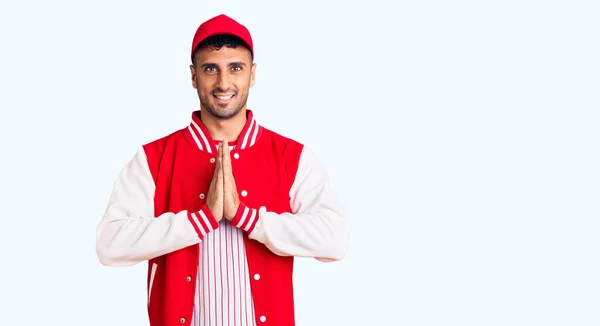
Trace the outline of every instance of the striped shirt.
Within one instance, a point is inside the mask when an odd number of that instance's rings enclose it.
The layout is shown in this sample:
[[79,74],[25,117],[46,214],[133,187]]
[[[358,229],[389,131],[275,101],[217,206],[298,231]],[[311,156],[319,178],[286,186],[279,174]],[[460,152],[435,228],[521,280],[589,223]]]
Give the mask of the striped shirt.
[[[200,257],[198,271],[194,310],[191,323],[192,326],[256,326],[245,248],[243,237],[243,230],[231,225],[229,221],[223,218],[218,228],[208,233],[200,243]],[[234,150],[234,145],[229,148]]]

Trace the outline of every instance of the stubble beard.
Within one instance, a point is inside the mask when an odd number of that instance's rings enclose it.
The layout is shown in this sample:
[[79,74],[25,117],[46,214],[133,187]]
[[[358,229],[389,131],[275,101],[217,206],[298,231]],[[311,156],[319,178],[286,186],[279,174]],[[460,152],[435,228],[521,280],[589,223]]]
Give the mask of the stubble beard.
[[[228,109],[228,106],[223,106],[211,104],[209,100],[205,97],[200,97],[201,108],[205,109],[209,113],[216,118],[220,119],[225,120],[229,119],[235,116],[243,109],[246,104],[247,100],[247,94],[240,94],[242,96],[238,105]],[[234,96],[239,96],[239,93]]]

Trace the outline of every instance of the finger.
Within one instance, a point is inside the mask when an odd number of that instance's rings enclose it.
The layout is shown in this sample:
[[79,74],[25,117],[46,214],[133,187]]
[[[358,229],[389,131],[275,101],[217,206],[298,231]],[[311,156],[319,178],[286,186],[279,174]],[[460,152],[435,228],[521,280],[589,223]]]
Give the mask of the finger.
[[230,153],[229,154],[230,150],[229,147],[228,142],[225,138],[223,141],[223,162],[226,163],[228,162],[228,160]]
[[223,140],[222,145],[223,150],[221,154],[222,156],[221,164],[221,168],[224,169],[226,168],[228,155],[228,149],[227,145],[228,145],[226,140]]
[[223,147],[224,148],[223,155],[223,163],[224,173],[229,173],[230,171],[231,162],[230,157],[230,151],[229,146],[226,140],[224,140]]
[[222,160],[220,160],[220,163],[218,167],[217,176],[217,182],[219,186],[223,186],[224,182],[224,169],[223,167]]
[[217,161],[215,165],[215,175],[217,175],[221,169],[221,165],[222,165],[221,163],[222,159],[220,154],[218,157],[217,155]]
[[218,145],[217,162],[217,167],[220,167],[222,163],[223,157],[223,150],[222,142],[219,147]]

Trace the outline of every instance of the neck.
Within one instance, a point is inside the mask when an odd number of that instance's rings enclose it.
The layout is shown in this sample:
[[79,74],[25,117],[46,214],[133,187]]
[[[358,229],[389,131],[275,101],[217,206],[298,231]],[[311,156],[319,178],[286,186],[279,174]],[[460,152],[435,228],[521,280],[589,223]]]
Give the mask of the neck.
[[205,110],[200,110],[200,118],[214,140],[220,141],[225,139],[229,142],[236,141],[245,125],[247,120],[246,113],[246,109],[244,108],[236,115],[228,119],[220,119],[213,116]]

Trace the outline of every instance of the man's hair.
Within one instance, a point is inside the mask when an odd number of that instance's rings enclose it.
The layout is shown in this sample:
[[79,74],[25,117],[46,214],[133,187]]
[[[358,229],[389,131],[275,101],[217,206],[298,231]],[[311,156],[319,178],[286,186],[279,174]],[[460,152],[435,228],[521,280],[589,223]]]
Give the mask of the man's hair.
[[[225,46],[231,48],[236,48],[240,46],[246,48],[249,52],[250,50],[244,41],[239,38],[235,36],[229,35],[217,35],[206,38],[198,44],[194,51],[194,55],[192,61],[195,66],[195,56],[198,50],[205,48],[210,48],[213,50],[218,50]],[[252,53],[250,53],[251,59],[252,61]]]

